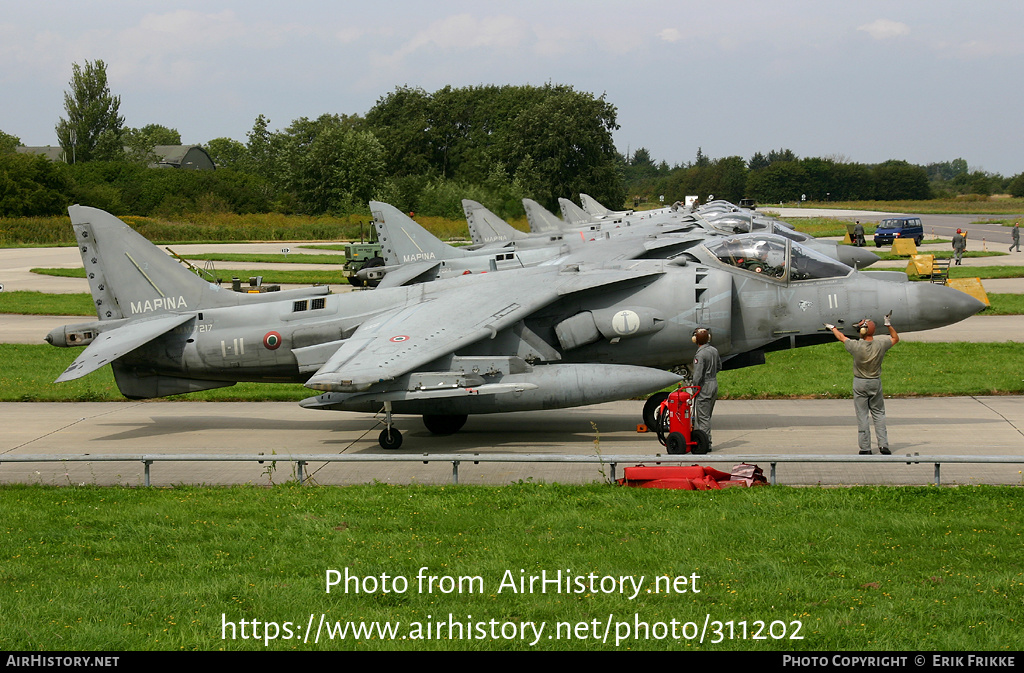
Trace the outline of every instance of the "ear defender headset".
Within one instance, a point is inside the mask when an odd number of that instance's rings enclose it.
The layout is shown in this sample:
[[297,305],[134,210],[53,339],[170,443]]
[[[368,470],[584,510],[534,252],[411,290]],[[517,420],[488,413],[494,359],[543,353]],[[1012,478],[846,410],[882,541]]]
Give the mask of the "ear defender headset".
[[857,323],[856,327],[858,327],[860,336],[865,337],[874,332],[873,328],[873,322],[867,318],[861,319],[861,321]]
[[[710,330],[706,328],[697,327],[693,332],[691,339],[692,342],[696,344],[702,345],[706,343],[710,343],[712,335]],[[698,338],[698,333],[702,333],[706,334],[706,339],[699,341]]]

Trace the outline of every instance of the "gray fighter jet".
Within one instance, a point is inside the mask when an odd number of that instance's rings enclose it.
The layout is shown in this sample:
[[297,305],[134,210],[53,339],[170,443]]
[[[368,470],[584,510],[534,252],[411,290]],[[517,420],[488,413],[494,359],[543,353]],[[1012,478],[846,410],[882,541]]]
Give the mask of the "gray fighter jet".
[[[666,258],[675,252],[680,238],[685,240],[738,233],[777,233],[858,269],[864,268],[879,260],[877,255],[862,248],[840,244],[833,241],[816,239],[772,218],[753,219],[744,215],[742,220],[718,219],[710,222],[700,217],[672,211],[668,208],[640,213],[624,212],[604,221],[599,220],[583,225],[567,225],[558,233],[527,234],[516,229],[475,201],[464,200],[463,204],[472,237],[475,243],[482,244],[481,250],[492,250],[500,246],[506,251],[511,251],[510,242],[518,250],[552,245],[560,241],[578,254],[571,260],[586,259],[586,253],[598,252],[599,246],[581,249],[581,244],[608,239],[628,240],[632,238],[645,238],[646,250],[640,249],[632,257]],[[560,221],[538,204],[525,198],[523,202],[532,228],[534,221],[547,222]],[[595,208],[602,206],[582,193]],[[604,252],[595,259],[612,258]]]
[[321,394],[301,402],[306,408],[384,412],[386,425],[378,440],[384,448],[397,448],[402,442],[391,413],[422,414],[427,428],[436,435],[456,432],[470,414],[571,407],[641,395],[673,384],[681,378],[664,370],[692,360],[695,347],[689,338],[697,325],[710,328],[727,367],[761,362],[764,351],[830,341],[822,322],[850,325],[864,316],[879,321],[889,310],[902,332],[926,329],[956,322],[982,309],[982,303],[963,293],[940,285],[907,282],[905,274],[863,274],[787,239],[773,235],[715,238],[670,260],[632,260],[614,263],[555,265],[464,276],[417,285],[333,295],[324,287],[255,295],[230,292],[198,278],[109,213],[75,205],[69,209],[99,320],[53,329],[46,341],[56,346],[87,346],[57,381],[79,378],[109,363],[120,391],[128,398],[149,398],[226,386],[242,381],[303,383]]
[[[672,228],[646,223],[609,225],[603,230],[582,229],[570,235],[557,234],[534,236],[516,230],[477,202],[467,200],[463,202],[472,237],[479,245],[473,248],[455,248],[441,241],[399,210],[386,203],[370,202],[385,264],[359,272],[367,281],[380,280],[378,288],[394,287],[452,277],[470,273],[484,273],[549,264],[643,258],[664,258],[689,247],[710,234],[697,225],[687,224]],[[694,231],[696,236],[683,237],[663,235],[667,232]]]

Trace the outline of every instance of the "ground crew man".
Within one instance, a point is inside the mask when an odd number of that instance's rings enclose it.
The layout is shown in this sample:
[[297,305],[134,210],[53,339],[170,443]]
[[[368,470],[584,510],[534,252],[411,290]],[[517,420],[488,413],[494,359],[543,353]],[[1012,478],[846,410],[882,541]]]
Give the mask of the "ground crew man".
[[854,232],[853,242],[854,246],[861,247],[865,247],[865,231],[863,225],[857,220],[855,225]]
[[879,452],[884,455],[890,455],[885,420],[884,400],[880,377],[882,364],[886,351],[899,342],[899,336],[890,323],[891,310],[885,317],[884,323],[889,332],[889,336],[875,336],[875,323],[867,319],[861,320],[857,325],[861,339],[851,339],[837,330],[833,324],[824,324],[853,356],[853,393],[858,426],[859,455],[872,455],[870,426],[873,421]]
[[958,227],[957,231],[952,240],[952,246],[955,258],[955,265],[961,265],[961,261],[963,253],[966,249],[966,238]]
[[720,355],[716,348],[710,344],[711,338],[711,332],[705,328],[697,328],[693,333],[692,341],[698,345],[693,368],[693,384],[701,387],[694,404],[694,421],[695,429],[701,430],[707,435],[710,446],[711,438],[711,419],[718,393],[717,374],[722,368]]
[[1018,223],[1015,223],[1011,233],[1012,233],[1012,242],[1009,250],[1012,252],[1015,246],[1018,252],[1020,252],[1020,238],[1019,227]]

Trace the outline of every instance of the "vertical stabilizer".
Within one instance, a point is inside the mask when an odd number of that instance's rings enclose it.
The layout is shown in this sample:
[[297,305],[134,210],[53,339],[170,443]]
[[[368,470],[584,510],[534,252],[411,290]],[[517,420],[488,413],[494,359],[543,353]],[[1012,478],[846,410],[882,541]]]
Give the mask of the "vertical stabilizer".
[[467,256],[467,252],[449,245],[440,240],[406,215],[390,204],[371,200],[370,205],[386,265],[390,266],[415,262],[461,258]]
[[565,228],[565,224],[551,212],[546,209],[537,202],[525,197],[522,201],[531,230],[535,233],[561,233]]
[[571,201],[560,197],[558,200],[564,220],[571,225],[578,225],[587,224],[593,222],[594,218],[588,213]]
[[73,205],[69,212],[98,317],[103,320],[157,315],[192,310],[200,307],[203,296],[211,286],[161,251],[115,216],[95,208]]
[[473,242],[478,245],[499,242],[507,242],[526,239],[529,235],[516,229],[479,203],[465,198],[462,202],[463,208]]
[[606,216],[610,213],[609,209],[588,195],[583,193],[580,193],[581,204],[584,211],[595,217],[601,217]]
[[604,218],[624,216],[632,214],[634,210],[616,211],[612,211],[592,197],[584,193],[580,193],[580,200],[584,211],[596,218]]

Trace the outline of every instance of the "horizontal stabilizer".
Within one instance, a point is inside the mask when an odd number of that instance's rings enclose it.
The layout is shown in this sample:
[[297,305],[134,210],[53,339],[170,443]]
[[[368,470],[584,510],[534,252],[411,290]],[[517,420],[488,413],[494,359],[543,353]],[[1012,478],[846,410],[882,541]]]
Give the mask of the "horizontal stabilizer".
[[440,265],[439,261],[433,262],[418,262],[405,264],[389,269],[378,285],[378,289],[401,286],[434,280],[437,276]]
[[100,334],[70,366],[55,381],[62,382],[82,377],[121,357],[142,345],[195,318],[194,314],[172,314],[150,319],[142,319]]

